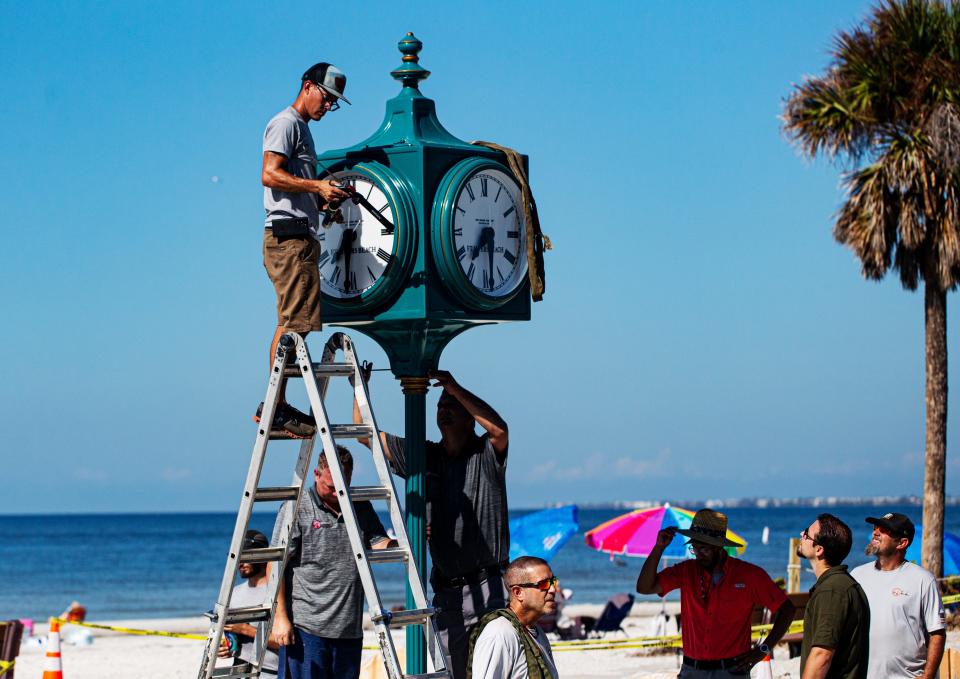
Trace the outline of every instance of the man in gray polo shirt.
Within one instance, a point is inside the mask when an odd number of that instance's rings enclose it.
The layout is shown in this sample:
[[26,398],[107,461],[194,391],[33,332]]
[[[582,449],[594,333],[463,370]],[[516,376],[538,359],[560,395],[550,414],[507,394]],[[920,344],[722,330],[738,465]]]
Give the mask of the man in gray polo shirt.
[[915,535],[915,526],[907,516],[897,513],[887,513],[881,517],[865,519],[875,527],[865,553],[876,558],[875,562],[862,565],[852,570],[851,574],[863,588],[870,606],[870,652],[867,679],[896,679],[918,677],[937,678],[945,643],[945,615],[938,584],[932,573],[906,560],[906,552]]
[[[437,422],[442,441],[426,443],[426,465],[427,537],[433,565],[430,578],[434,593],[433,605],[437,610],[436,622],[455,679],[466,678],[469,631],[485,612],[507,607],[507,593],[501,575],[509,560],[510,542],[505,477],[508,447],[508,426],[492,407],[462,386],[446,371],[435,371],[429,374],[443,390],[437,404]],[[395,474],[405,478],[407,473],[404,439],[381,432],[381,442]],[[354,422],[360,422],[360,412],[354,403]],[[477,423],[486,431],[478,437],[475,429]]]
[[[314,143],[308,124],[309,120],[320,120],[326,113],[337,109],[341,100],[349,104],[343,95],[346,76],[334,66],[321,61],[303,73],[299,92],[294,102],[270,120],[263,136],[262,180],[265,215],[263,245],[263,262],[277,294],[277,325],[270,349],[269,364],[273,365],[279,340],[286,332],[296,332],[303,336],[313,330],[320,330],[320,278],[318,264],[320,245],[317,235],[320,223],[319,212],[323,206],[336,203],[349,195],[328,180],[318,180],[316,172],[317,161]],[[296,437],[313,436],[315,424],[310,416],[288,405],[282,390],[272,427]],[[260,409],[253,418],[259,422]]]
[[[364,592],[340,508],[338,495],[322,452],[314,473],[315,481],[301,499],[289,544],[288,563],[278,594],[272,635],[280,646],[279,679],[354,679],[359,676],[362,650],[362,620]],[[389,540],[382,524],[368,500],[353,504],[364,541],[371,550],[397,546],[396,540]],[[347,486],[352,478],[353,462],[351,454],[341,446],[336,446]],[[282,515],[278,518],[273,544],[277,544]]]

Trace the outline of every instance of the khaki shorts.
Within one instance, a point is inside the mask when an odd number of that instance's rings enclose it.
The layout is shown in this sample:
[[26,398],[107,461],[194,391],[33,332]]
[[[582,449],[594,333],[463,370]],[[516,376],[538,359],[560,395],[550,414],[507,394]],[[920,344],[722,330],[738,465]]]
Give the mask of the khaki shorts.
[[264,229],[263,260],[264,266],[276,290],[278,325],[289,331],[301,333],[321,330],[321,300],[319,267],[320,243],[312,237],[276,239],[270,229]]

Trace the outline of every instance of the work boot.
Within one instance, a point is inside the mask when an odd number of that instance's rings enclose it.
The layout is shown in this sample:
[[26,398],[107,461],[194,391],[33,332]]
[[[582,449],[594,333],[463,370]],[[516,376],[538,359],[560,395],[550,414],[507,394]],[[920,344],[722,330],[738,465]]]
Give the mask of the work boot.
[[[315,418],[302,412],[286,403],[279,403],[277,407],[271,427],[271,431],[282,431],[294,438],[311,438],[316,432]],[[258,407],[253,420],[259,424],[264,404],[262,401]]]

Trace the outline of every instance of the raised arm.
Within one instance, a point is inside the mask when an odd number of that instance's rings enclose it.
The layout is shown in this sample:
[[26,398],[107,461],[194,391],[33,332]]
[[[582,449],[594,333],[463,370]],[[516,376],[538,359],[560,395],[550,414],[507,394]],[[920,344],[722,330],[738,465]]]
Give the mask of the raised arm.
[[[380,432],[381,445],[385,455],[389,461],[393,461],[393,452],[389,445],[386,432]],[[365,385],[368,385],[371,373],[373,368],[373,364],[365,362],[361,369],[361,373]],[[358,402],[355,395],[353,403],[353,424],[359,424],[363,422]],[[371,443],[369,438],[357,438],[359,443],[371,449]]]
[[488,433],[492,445],[499,458],[505,457],[507,451],[509,438],[507,424],[491,406],[458,383],[448,371],[438,371],[429,372],[429,377],[437,381],[435,385],[441,387],[449,394],[458,400],[479,425]]
[[670,526],[659,531],[655,545],[646,559],[639,574],[636,586],[638,593],[662,595],[663,591],[660,584],[657,570],[664,551],[676,534],[676,527]]

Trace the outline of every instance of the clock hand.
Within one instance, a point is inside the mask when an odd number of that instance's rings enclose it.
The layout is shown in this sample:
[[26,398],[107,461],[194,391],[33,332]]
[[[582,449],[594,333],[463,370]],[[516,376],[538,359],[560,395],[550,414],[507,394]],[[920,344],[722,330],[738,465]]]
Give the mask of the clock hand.
[[476,246],[472,254],[472,259],[476,259],[479,255],[484,245],[487,245],[490,241],[494,233],[493,229],[490,227],[485,227],[481,229]]
[[493,284],[494,256],[495,244],[495,232],[491,227],[488,243],[488,258],[489,268],[488,266],[489,285],[492,290]]
[[343,244],[341,250],[344,257],[344,290],[350,290],[350,265],[352,254],[353,245],[357,233],[353,230],[345,230],[343,236]]

